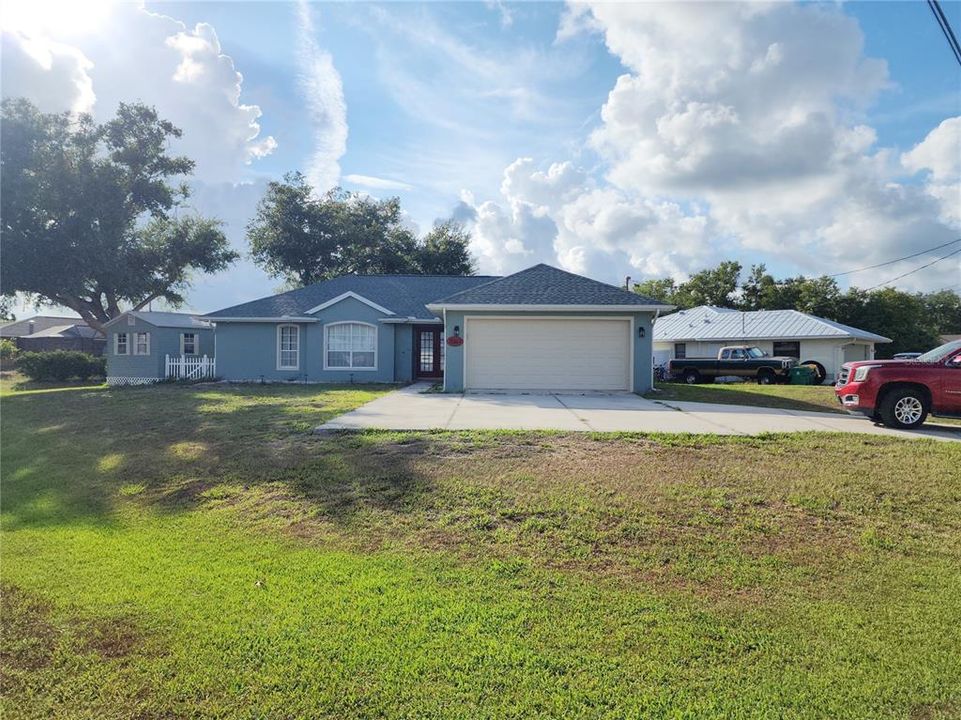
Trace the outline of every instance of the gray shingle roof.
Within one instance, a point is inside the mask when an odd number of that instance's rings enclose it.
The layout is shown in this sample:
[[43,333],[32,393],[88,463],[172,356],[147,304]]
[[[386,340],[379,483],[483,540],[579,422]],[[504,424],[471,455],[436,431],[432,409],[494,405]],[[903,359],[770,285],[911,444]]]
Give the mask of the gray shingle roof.
[[24,337],[30,335],[30,323],[33,322],[33,333],[37,333],[51,328],[77,324],[86,325],[84,321],[78,317],[46,316],[42,315],[6,323],[0,327],[0,337]]
[[620,288],[543,264],[539,264],[522,271],[437,300],[435,305],[601,305],[621,306],[630,305],[671,307],[666,304]]
[[794,310],[777,310],[742,312],[733,309],[701,306],[659,318],[654,327],[654,341],[740,340],[813,338],[834,339],[854,339],[873,342],[891,342],[888,338],[863,330]]
[[438,298],[491,282],[496,276],[383,275],[346,275],[287,292],[219,310],[204,316],[211,319],[235,317],[253,318],[264,317],[302,316],[309,310],[347,292],[353,292],[392,311],[400,318],[413,317],[420,319],[431,319],[436,316],[426,308],[427,304]]

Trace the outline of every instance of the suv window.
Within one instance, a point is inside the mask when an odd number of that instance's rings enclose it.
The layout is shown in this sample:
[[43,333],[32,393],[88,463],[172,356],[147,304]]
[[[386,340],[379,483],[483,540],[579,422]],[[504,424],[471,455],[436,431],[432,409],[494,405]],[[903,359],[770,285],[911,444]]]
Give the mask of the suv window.
[[723,350],[721,356],[721,360],[725,360],[730,358],[731,351],[729,350]]
[[746,352],[742,349],[736,349],[731,351],[731,355],[732,359],[742,360],[746,358]]

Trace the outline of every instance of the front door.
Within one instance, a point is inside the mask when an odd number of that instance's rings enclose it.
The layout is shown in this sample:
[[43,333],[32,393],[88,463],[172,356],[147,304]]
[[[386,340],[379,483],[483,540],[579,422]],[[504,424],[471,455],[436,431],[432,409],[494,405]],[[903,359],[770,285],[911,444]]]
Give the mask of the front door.
[[414,378],[441,378],[443,373],[442,356],[442,326],[436,326],[414,327]]

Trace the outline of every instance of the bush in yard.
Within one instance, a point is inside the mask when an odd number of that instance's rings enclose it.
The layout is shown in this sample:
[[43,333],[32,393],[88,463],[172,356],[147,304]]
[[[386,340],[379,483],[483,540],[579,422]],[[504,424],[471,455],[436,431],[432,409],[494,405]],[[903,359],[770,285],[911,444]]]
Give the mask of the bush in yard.
[[0,342],[0,366],[4,369],[10,368],[15,366],[17,358],[20,353],[19,349],[15,343],[9,339],[2,339]]
[[49,352],[28,352],[21,355],[18,361],[18,368],[30,379],[36,381],[54,380],[61,381],[77,378],[84,381],[93,376],[105,376],[105,358],[99,358],[82,352],[57,350]]

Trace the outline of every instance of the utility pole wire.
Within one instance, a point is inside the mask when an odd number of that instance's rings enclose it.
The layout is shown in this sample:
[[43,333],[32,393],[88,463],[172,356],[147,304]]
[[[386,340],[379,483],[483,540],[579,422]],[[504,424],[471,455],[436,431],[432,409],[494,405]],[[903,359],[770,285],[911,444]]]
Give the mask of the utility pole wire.
[[937,246],[920,251],[911,255],[887,261],[874,265],[834,274],[825,277],[835,278],[881,267],[910,259],[947,247],[956,243],[961,242],[961,238],[956,239]]
[[896,281],[913,274],[955,255],[961,254],[961,248],[959,248],[946,255],[945,255],[915,269],[866,289],[865,292],[867,292]]
[[961,44],[959,44],[947,18],[937,0],[927,0],[928,5],[935,17],[959,65],[961,65]]

